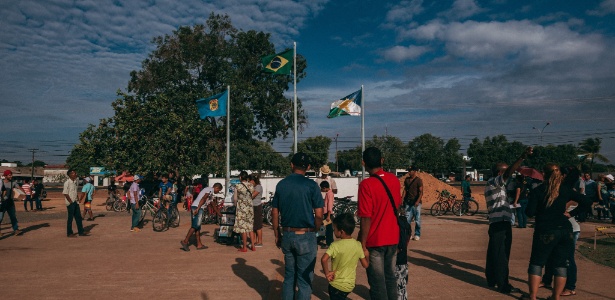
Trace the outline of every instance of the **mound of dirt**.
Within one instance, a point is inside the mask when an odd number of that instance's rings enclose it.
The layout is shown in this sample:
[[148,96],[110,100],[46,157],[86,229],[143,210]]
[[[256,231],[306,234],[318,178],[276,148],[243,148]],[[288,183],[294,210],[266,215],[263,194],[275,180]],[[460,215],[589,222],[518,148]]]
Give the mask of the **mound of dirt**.
[[[418,172],[417,176],[422,179],[423,183],[423,199],[422,197],[423,205],[423,209],[429,209],[433,203],[437,201],[439,191],[447,190],[453,194],[459,199],[461,199],[461,192],[460,187],[455,187],[448,184],[437,179],[430,174],[422,172]],[[482,188],[477,187],[473,189],[472,197],[479,203],[479,210],[486,210],[486,206]],[[408,175],[405,175],[399,179],[403,190],[403,185],[404,181]]]

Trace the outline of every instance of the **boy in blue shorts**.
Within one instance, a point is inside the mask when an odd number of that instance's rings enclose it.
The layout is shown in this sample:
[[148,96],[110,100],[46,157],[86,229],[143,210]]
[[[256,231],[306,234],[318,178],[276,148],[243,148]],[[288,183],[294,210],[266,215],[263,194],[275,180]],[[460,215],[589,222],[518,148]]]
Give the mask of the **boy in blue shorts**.
[[[356,224],[352,215],[348,213],[344,213],[334,218],[333,223],[335,237],[339,239],[333,242],[322,257],[321,262],[325,276],[329,282],[328,290],[330,299],[346,299],[348,294],[354,289],[356,278],[356,266],[359,259],[364,268],[368,267],[369,263],[364,253],[360,242],[352,238],[352,234],[355,228]],[[329,258],[332,258],[332,269],[329,268]]]

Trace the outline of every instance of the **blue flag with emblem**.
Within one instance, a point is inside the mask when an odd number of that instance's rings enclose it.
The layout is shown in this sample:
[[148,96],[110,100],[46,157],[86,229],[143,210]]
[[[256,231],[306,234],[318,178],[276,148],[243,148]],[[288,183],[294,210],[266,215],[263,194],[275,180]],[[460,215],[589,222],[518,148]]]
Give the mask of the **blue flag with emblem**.
[[203,98],[196,100],[198,111],[201,119],[208,117],[226,116],[227,107],[228,99],[228,91],[206,98]]

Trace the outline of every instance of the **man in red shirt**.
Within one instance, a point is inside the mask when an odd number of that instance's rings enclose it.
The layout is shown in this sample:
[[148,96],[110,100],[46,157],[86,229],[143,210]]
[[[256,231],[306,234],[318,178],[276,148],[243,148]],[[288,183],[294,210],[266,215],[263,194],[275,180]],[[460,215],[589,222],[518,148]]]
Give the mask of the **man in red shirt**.
[[395,274],[396,255],[399,236],[399,229],[394,207],[392,207],[388,194],[382,182],[374,176],[379,176],[384,182],[392,195],[396,208],[401,205],[400,191],[401,187],[399,181],[395,175],[381,170],[384,159],[380,150],[374,147],[369,147],[363,153],[363,164],[370,177],[362,181],[359,186],[358,201],[358,215],[361,219],[359,236],[365,255],[369,257],[369,266],[367,270],[368,282],[370,286],[370,299],[397,299],[397,286]]

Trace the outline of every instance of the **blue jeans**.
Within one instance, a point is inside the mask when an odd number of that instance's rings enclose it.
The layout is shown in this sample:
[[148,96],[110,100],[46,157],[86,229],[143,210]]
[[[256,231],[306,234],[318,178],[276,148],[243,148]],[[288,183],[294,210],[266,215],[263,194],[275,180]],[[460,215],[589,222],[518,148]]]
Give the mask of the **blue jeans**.
[[369,265],[367,269],[367,276],[370,287],[370,297],[372,300],[379,299],[397,300],[397,281],[395,273],[396,258],[397,252],[397,245],[392,245],[390,246],[374,247],[368,248],[369,254]]
[[[314,275],[314,270],[316,262],[317,248],[316,233],[312,232],[308,232],[303,234],[297,234],[294,232],[284,232],[282,237],[281,248],[283,252],[285,261],[285,269],[282,293],[282,299],[287,300],[294,300],[292,299],[302,300],[311,299],[312,289],[311,285]],[[294,289],[296,285],[299,288],[295,299],[294,297]]]
[[37,211],[38,210],[42,210],[42,202],[40,198],[40,196],[35,196],[34,199]]
[[5,209],[7,211],[3,212],[0,212],[0,223],[1,223],[4,217],[5,212],[6,213],[8,214],[14,231],[18,230],[18,222],[16,216],[16,210],[14,204],[10,204],[12,205],[8,205]]
[[527,224],[527,216],[525,212],[527,208],[529,200],[527,199],[521,199],[517,202],[522,206],[519,208],[517,208],[516,213],[518,221],[518,227],[522,228],[526,228]]
[[[421,233],[421,211],[422,203],[417,206],[412,205],[406,206],[406,217],[408,221],[410,225],[413,217],[415,221],[415,231],[414,236],[416,236],[420,237]],[[412,228],[410,231],[410,236],[412,236]]]
[[192,219],[191,228],[193,228],[197,231],[200,231],[201,227],[204,210],[205,209],[201,208],[197,211],[199,212],[195,215],[191,214]]
[[132,215],[132,224],[131,229],[133,229],[138,226],[140,218],[142,212],[140,207],[138,208],[136,208],[136,204],[131,203]]
[[84,234],[84,230],[82,224],[82,217],[80,211],[79,205],[77,202],[73,202],[67,206],[68,215],[67,224],[67,236],[69,236],[73,234],[72,223],[74,218],[77,226],[78,232],[80,235]]
[[27,211],[27,203],[29,200],[30,204],[30,210],[33,210],[33,197],[32,199],[31,195],[26,195],[24,201],[24,210]]

